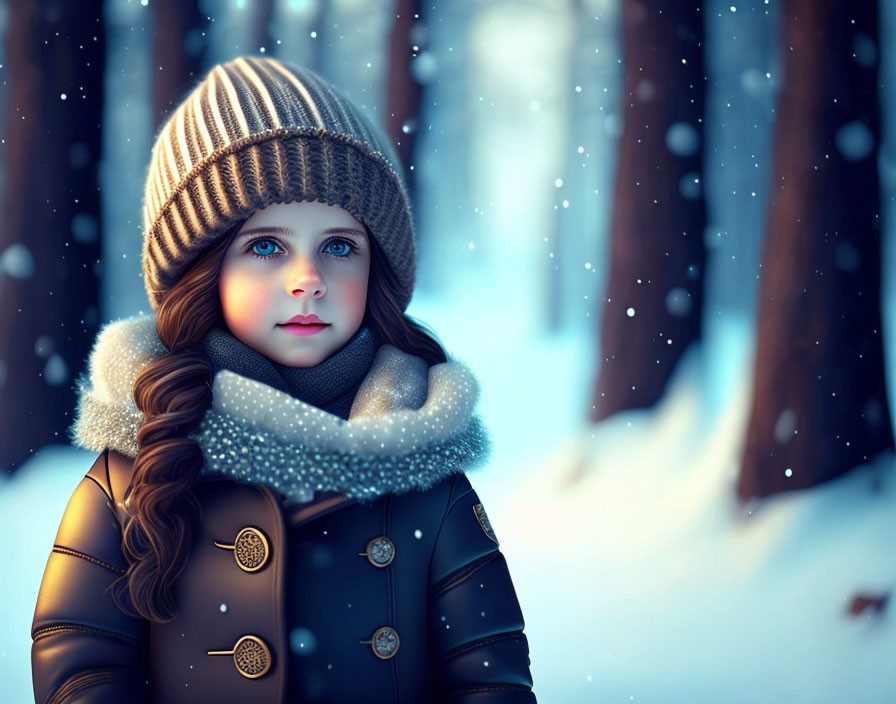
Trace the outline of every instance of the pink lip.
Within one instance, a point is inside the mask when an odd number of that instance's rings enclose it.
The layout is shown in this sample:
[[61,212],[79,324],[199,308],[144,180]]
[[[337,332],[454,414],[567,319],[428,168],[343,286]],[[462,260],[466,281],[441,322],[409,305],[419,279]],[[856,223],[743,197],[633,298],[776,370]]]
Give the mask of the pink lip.
[[302,315],[301,314],[292,317],[284,324],[316,324],[325,325],[329,324],[322,321],[316,314]]
[[292,317],[285,323],[280,325],[287,333],[298,336],[309,336],[317,334],[330,325],[324,322],[315,314],[308,315],[297,315]]
[[279,326],[289,334],[299,336],[310,336],[315,335],[327,328],[328,324],[297,324],[290,323]]

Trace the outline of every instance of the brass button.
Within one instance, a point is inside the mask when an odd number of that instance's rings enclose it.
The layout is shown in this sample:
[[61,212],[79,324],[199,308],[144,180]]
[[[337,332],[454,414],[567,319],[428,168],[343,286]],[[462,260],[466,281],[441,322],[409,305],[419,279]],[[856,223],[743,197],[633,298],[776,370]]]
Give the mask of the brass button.
[[372,539],[367,543],[365,551],[357,554],[365,556],[374,567],[384,567],[390,564],[394,559],[396,552],[394,543],[387,536],[379,536]]
[[233,544],[227,544],[214,541],[215,546],[224,549],[233,550],[235,559],[239,568],[247,572],[253,572],[261,569],[267,562],[270,556],[270,545],[265,535],[260,529],[250,526],[242,529],[237,535]]
[[261,677],[268,672],[271,666],[272,659],[270,650],[265,642],[259,637],[252,635],[245,635],[240,638],[230,651],[207,651],[207,655],[231,655],[237,671],[243,676],[249,679],[253,679]]
[[390,627],[380,627],[373,635],[371,640],[367,641],[361,641],[362,644],[370,644],[373,651],[376,656],[381,659],[388,659],[392,657],[397,653],[400,643],[399,637],[396,631]]

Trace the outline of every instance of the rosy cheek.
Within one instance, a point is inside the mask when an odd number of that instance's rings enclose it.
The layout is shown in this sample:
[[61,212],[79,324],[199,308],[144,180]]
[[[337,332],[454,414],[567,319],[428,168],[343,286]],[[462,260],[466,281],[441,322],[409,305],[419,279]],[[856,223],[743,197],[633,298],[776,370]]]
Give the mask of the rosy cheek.
[[248,332],[264,321],[263,313],[268,307],[268,292],[263,282],[250,271],[237,269],[233,269],[222,273],[219,287],[222,307],[227,323],[235,331],[239,330]]
[[367,291],[367,280],[361,280],[361,277],[352,277],[344,282],[344,290],[343,300],[345,307],[356,312],[357,317],[362,317],[366,305]]

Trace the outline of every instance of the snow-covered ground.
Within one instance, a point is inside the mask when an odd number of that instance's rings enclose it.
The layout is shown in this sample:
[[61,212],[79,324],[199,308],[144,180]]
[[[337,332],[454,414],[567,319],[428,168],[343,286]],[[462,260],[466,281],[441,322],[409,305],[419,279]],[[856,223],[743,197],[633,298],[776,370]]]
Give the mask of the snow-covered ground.
[[[597,428],[583,431],[556,452],[535,460],[540,468],[523,487],[489,509],[508,558],[527,619],[536,689],[545,702],[772,703],[896,702],[896,639],[889,616],[847,617],[846,608],[855,592],[890,592],[896,582],[893,548],[896,514],[892,456],[883,457],[841,479],[813,489],[740,507],[733,498],[733,482],[748,405],[745,385],[712,424],[699,424],[698,362],[693,354],[658,409],[621,415]],[[875,479],[880,480],[881,491],[871,490]]]
[[[483,385],[482,409],[494,441],[493,461],[471,478],[487,509],[510,566],[526,620],[536,692],[541,702],[788,703],[892,702],[896,696],[896,639],[889,614],[848,618],[845,608],[856,591],[889,592],[896,582],[892,547],[896,530],[896,493],[893,458],[888,456],[816,489],[739,507],[731,491],[748,405],[748,365],[715,412],[707,416],[707,388],[711,368],[699,347],[689,350],[664,399],[655,409],[622,414],[596,427],[582,427],[578,421],[590,381],[589,340],[573,338],[528,339],[467,319],[464,330],[451,324],[451,313],[420,301],[416,309],[473,368]],[[61,445],[44,447],[13,479],[0,486],[0,528],[10,539],[0,543],[4,574],[0,612],[0,674],[6,703],[30,702],[29,627],[42,570],[67,498],[93,459],[93,454]],[[501,344],[483,344],[470,337],[470,328],[501,336]],[[744,348],[747,340],[731,339],[726,349]]]

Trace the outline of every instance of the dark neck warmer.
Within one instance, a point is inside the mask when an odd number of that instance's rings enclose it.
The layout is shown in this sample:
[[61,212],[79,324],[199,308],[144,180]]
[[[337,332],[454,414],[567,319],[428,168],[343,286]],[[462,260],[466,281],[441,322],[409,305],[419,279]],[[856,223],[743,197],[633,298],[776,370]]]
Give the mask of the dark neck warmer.
[[363,380],[371,366],[378,346],[376,337],[370,328],[362,326],[343,347],[327,359],[315,366],[306,368],[292,367],[274,362],[237,339],[230,331],[222,327],[213,328],[203,339],[202,345],[216,372],[222,369],[228,369],[241,375],[261,382],[344,419],[348,418],[352,403]]

